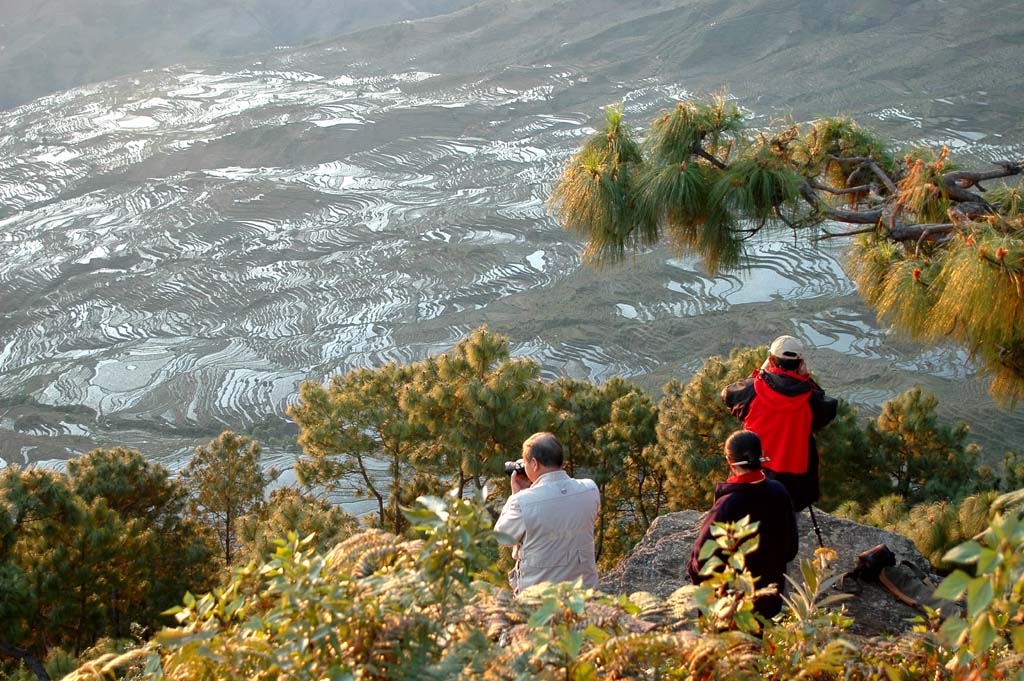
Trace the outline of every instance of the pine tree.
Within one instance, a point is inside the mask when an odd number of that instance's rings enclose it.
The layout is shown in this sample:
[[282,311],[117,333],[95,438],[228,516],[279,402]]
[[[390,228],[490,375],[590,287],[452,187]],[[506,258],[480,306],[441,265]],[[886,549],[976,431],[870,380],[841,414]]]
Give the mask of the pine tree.
[[662,451],[657,445],[658,409],[653,400],[636,386],[614,399],[607,424],[600,427],[595,434],[595,450],[601,460],[616,464],[602,480],[602,504],[597,537],[600,559],[609,554],[616,559],[624,554],[640,539],[665,506],[667,477],[660,464]]
[[[706,103],[682,102],[654,119],[639,145],[622,120],[621,109],[608,108],[606,127],[589,139],[567,163],[551,194],[551,205],[563,227],[586,238],[585,261],[598,265],[620,262],[629,253],[663,240],[679,251],[700,256],[710,271],[742,265],[746,240],[761,231],[776,239],[803,233],[812,239],[857,237],[848,267],[864,298],[885,320],[910,337],[929,342],[952,340],[965,346],[992,376],[991,393],[1003,403],[1013,404],[1024,392],[1024,193],[1020,185],[983,185],[1024,173],[1024,161],[1000,162],[993,169],[972,171],[955,168],[945,148],[937,153],[908,153],[902,157],[879,137],[846,119],[830,118],[776,130],[746,131],[740,111],[719,98]],[[830,223],[853,225],[847,231],[836,230]]]
[[181,474],[181,481],[189,492],[191,512],[198,521],[214,529],[219,537],[226,566],[231,566],[237,542],[237,521],[263,503],[267,479],[259,460],[261,449],[258,443],[230,431],[226,431],[206,445],[197,447],[195,453]]
[[[376,501],[379,521],[399,534],[405,521],[399,507],[414,500],[418,489],[410,483],[415,479],[413,458],[423,445],[401,400],[422,370],[421,365],[401,365],[389,363],[376,369],[359,369],[332,378],[329,386],[308,380],[300,387],[300,402],[289,409],[289,414],[300,428],[299,443],[305,453],[296,466],[299,478],[308,484],[334,489],[343,481],[355,482],[357,493],[368,495]],[[385,463],[387,472],[383,477],[377,470],[379,463]]]
[[454,478],[459,494],[471,483],[477,490],[500,475],[505,461],[519,458],[523,440],[546,425],[545,402],[547,390],[540,380],[540,367],[535,361],[511,358],[507,337],[493,333],[481,326],[460,342],[449,352],[425,361],[411,389],[403,394],[402,404],[426,444],[424,455],[436,475]]
[[715,481],[724,479],[728,473],[722,448],[727,436],[743,425],[728,411],[720,397],[721,390],[727,385],[747,377],[763,362],[768,348],[734,350],[727,359],[717,356],[709,358],[687,385],[672,380],[664,387],[664,396],[659,404],[657,434],[659,443],[665,453],[660,465],[667,479],[668,503],[673,509],[703,509],[711,506]]
[[46,578],[46,574],[57,574],[60,567],[52,564],[54,544],[85,518],[87,511],[82,500],[73,493],[64,478],[53,472],[36,469],[21,470],[11,465],[0,472],[0,595],[0,654],[20,660],[41,679],[49,678],[42,664],[50,645],[48,635],[66,623],[54,618],[53,604],[60,603],[63,596],[59,583]]
[[903,498],[912,501],[939,499],[956,499],[974,491],[978,481],[977,460],[981,449],[975,444],[968,444],[966,440],[969,430],[964,422],[952,427],[940,423],[936,411],[938,401],[935,396],[918,388],[914,388],[883,404],[882,412],[875,421],[868,424],[867,433],[869,447],[882,455],[882,468],[893,482],[894,492]]
[[[138,539],[137,544],[116,569],[110,595],[111,633],[116,639],[126,636],[128,624],[132,621],[154,629],[167,621],[160,614],[179,601],[186,591],[210,587],[213,574],[209,560],[215,553],[216,543],[204,529],[186,518],[187,492],[165,467],[146,460],[140,451],[121,448],[107,449],[99,448],[68,462],[68,479],[72,489],[88,505],[102,498],[125,526],[125,536]],[[174,551],[165,550],[169,546],[176,547]]]
[[325,553],[336,544],[362,529],[359,520],[326,499],[302,492],[295,487],[282,487],[273,491],[264,507],[243,517],[240,522],[240,534],[246,546],[251,549],[251,559],[268,560],[278,546],[278,542],[292,534],[301,539],[313,535],[315,549]]
[[828,510],[844,503],[853,503],[864,508],[891,491],[892,485],[889,469],[886,465],[882,452],[870,446],[864,424],[858,410],[845,400],[839,399],[836,419],[814,436],[819,453],[819,473],[821,497],[815,505]]

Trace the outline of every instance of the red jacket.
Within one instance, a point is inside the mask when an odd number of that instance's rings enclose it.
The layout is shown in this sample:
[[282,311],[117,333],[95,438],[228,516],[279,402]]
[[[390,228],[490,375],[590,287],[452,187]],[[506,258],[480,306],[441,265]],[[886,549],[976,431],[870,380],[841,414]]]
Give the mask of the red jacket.
[[819,494],[818,475],[818,454],[813,434],[836,418],[837,401],[827,396],[810,377],[774,367],[754,372],[751,377],[726,387],[722,392],[722,399],[733,414],[744,422],[744,428],[755,432],[760,437],[764,454],[769,459],[762,466],[774,473],[773,477],[783,483],[789,489],[795,510],[801,510],[817,500]]

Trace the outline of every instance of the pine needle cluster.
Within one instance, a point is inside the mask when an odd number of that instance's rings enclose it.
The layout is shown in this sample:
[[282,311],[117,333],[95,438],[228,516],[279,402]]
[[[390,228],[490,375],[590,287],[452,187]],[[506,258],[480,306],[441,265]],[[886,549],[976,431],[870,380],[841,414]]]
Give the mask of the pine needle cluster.
[[854,245],[849,256],[850,272],[865,300],[877,310],[880,317],[911,338],[935,343],[952,340],[960,343],[982,363],[983,368],[992,375],[991,393],[1002,403],[1014,404],[1024,391],[1024,230],[994,221],[972,222],[943,243],[941,250],[930,244],[916,244],[913,249],[872,235],[863,237]]
[[[612,265],[661,241],[679,253],[697,256],[710,273],[743,266],[748,241],[753,235],[811,234],[813,239],[865,235],[853,249],[849,267],[864,297],[889,323],[912,338],[932,343],[949,339],[966,347],[992,377],[991,393],[1002,404],[1013,404],[1024,392],[1024,278],[1024,212],[1024,188],[981,184],[1024,173],[1022,162],[1000,162],[996,170],[972,172],[957,168],[948,150],[909,149],[901,158],[881,137],[846,118],[828,118],[778,129],[746,130],[742,113],[719,96],[706,102],[683,101],[653,119],[641,146],[625,131],[620,109],[608,109],[605,129],[594,135],[566,165],[552,192],[551,205],[561,224],[586,240],[584,260],[597,265]],[[855,225],[847,231],[835,231],[835,224]]]

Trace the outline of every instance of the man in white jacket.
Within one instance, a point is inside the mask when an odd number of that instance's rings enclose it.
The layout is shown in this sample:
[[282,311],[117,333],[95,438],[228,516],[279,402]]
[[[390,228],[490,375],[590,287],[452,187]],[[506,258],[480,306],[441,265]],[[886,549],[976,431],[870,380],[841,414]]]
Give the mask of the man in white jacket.
[[594,528],[600,505],[600,496],[596,484],[590,479],[573,479],[563,469],[563,447],[553,433],[541,432],[533,435],[524,442],[522,449],[523,473],[514,472],[510,478],[511,493],[493,529],[511,538],[516,567],[510,575],[510,584],[517,594],[527,587],[543,582],[565,582],[582,578],[584,587],[597,588],[598,580],[595,557]]

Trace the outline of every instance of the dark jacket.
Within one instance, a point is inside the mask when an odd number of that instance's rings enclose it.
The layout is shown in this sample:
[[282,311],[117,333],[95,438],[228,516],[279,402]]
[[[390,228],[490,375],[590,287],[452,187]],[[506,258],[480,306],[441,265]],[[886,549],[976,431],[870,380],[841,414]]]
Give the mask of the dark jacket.
[[726,387],[720,395],[732,414],[744,422],[744,428],[755,432],[760,437],[764,454],[769,460],[763,464],[773,478],[783,483],[790,493],[794,510],[801,511],[819,498],[820,492],[818,469],[819,457],[813,433],[828,425],[837,416],[837,400],[828,397],[811,378],[777,368],[756,371],[751,377]]
[[[779,482],[772,480],[757,483],[724,482],[716,484],[714,504],[706,516],[692,551],[687,571],[692,582],[696,585],[708,578],[699,574],[701,564],[699,557],[702,545],[709,539],[712,525],[717,522],[734,522],[746,516],[759,523],[759,547],[747,556],[747,566],[758,587],[775,584],[780,595],[784,592],[785,574],[788,562],[796,556],[799,544],[795,517],[787,491]],[[781,610],[782,600],[779,595],[758,597],[754,603],[755,611],[769,619]]]

